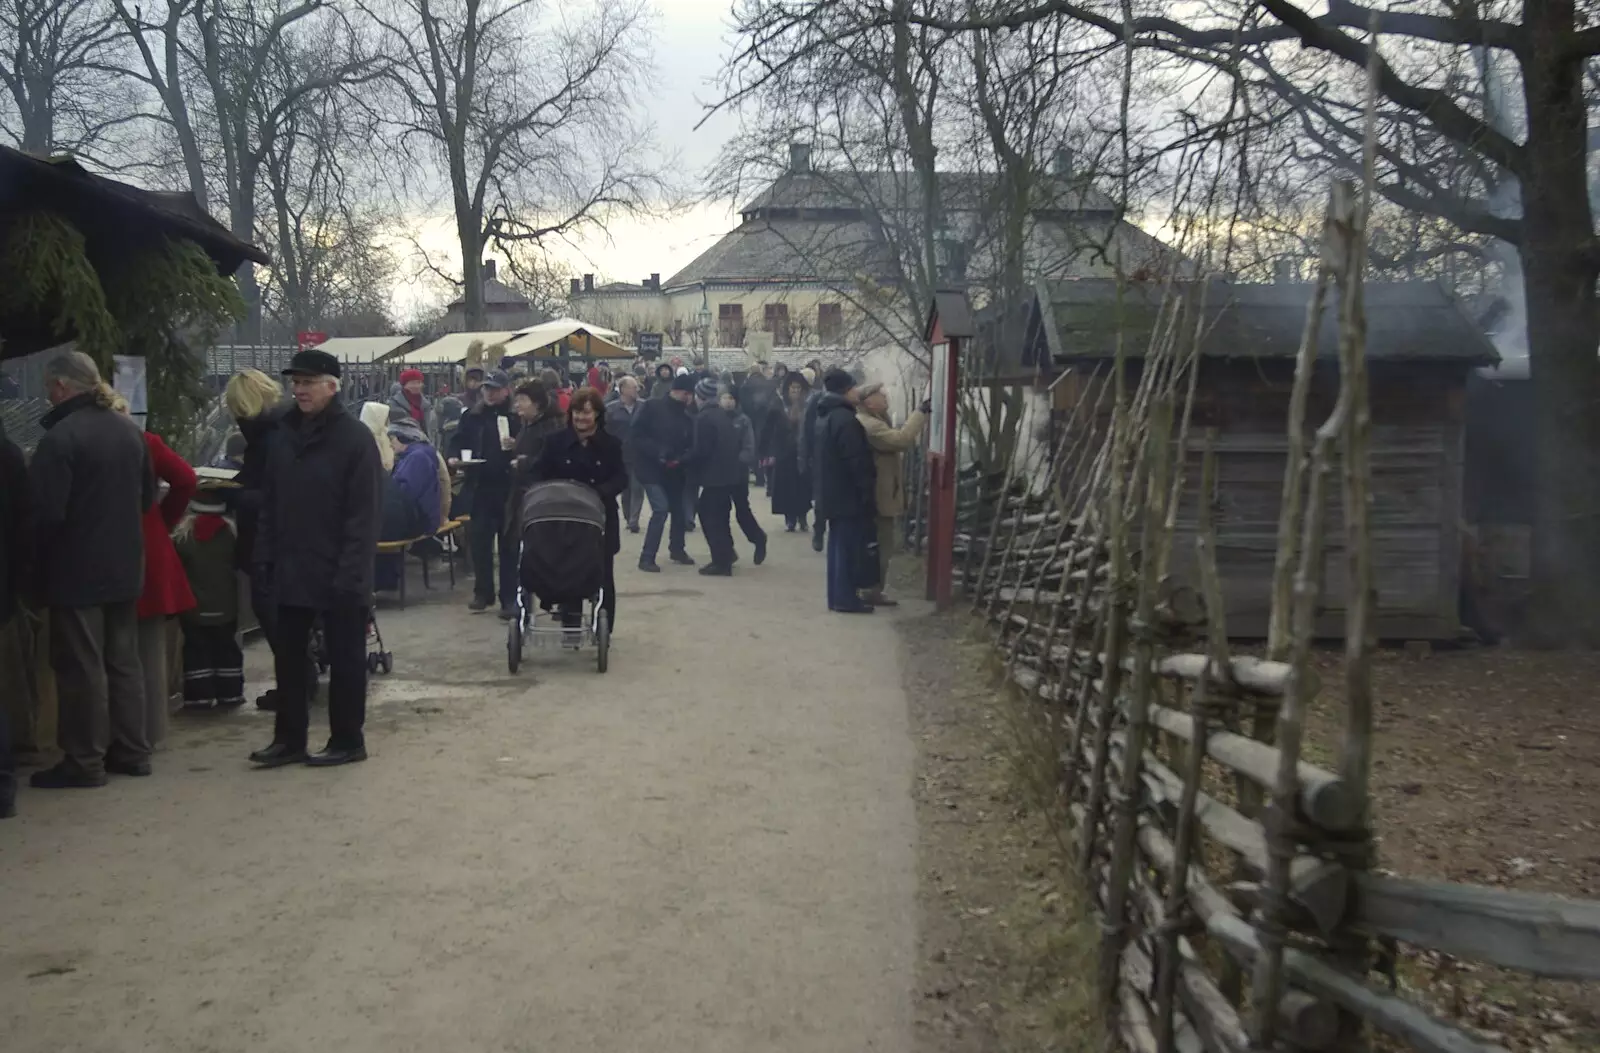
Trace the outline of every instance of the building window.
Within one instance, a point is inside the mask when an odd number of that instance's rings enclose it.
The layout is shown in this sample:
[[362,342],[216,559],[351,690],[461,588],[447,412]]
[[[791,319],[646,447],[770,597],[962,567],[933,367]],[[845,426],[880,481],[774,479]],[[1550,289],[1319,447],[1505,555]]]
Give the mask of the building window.
[[841,341],[843,333],[843,322],[842,305],[834,303],[821,303],[818,308],[818,338],[823,345],[834,345]]
[[787,304],[779,303],[764,304],[763,328],[774,335],[774,346],[791,346],[791,332]]
[[744,342],[744,325],[741,304],[720,304],[718,310],[717,347],[742,347]]

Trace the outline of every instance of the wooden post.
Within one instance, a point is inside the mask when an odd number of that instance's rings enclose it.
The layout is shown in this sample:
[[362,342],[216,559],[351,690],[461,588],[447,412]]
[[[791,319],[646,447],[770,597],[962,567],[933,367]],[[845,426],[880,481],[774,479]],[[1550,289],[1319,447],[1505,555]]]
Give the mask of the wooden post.
[[[929,498],[927,596],[939,610],[947,610],[952,604],[956,507],[955,477],[958,379],[961,339],[953,337],[938,341],[933,345],[935,383],[943,388],[934,391],[935,419],[939,420],[942,405],[942,426],[930,432],[927,484]],[[935,337],[943,337],[936,319]]]

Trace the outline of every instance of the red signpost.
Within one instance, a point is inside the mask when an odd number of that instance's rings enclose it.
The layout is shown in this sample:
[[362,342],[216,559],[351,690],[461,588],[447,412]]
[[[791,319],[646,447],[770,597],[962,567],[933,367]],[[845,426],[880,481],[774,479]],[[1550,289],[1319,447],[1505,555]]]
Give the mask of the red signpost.
[[941,290],[935,294],[924,335],[931,346],[933,382],[931,396],[933,415],[929,432],[927,464],[928,544],[926,595],[941,611],[951,605],[953,593],[954,545],[956,525],[956,472],[959,446],[957,404],[961,353],[973,334],[972,314],[966,293],[958,290]]
[[302,351],[315,347],[327,341],[328,337],[326,333],[317,331],[302,331],[297,333],[298,349]]

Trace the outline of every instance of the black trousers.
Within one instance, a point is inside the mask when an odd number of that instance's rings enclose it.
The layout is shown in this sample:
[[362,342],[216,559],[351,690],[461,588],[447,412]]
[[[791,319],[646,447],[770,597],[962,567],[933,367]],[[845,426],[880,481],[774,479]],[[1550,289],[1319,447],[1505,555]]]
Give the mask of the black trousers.
[[710,552],[712,564],[721,567],[732,567],[734,553],[730,519],[734,502],[733,495],[738,486],[703,486],[700,491],[698,502],[699,520]]
[[282,606],[278,608],[279,643],[274,657],[278,692],[274,741],[299,749],[308,743],[310,693],[315,677],[309,645],[314,624],[320,615],[328,654],[330,675],[328,698],[330,734],[329,745],[335,748],[356,748],[364,745],[363,731],[367,688],[366,641],[369,612],[367,607],[350,605],[320,611],[308,607]]
[[[609,551],[609,546],[604,556],[603,599],[601,607],[606,612],[609,625],[614,629],[616,624],[616,600],[614,568],[615,564],[615,554]],[[564,604],[559,608],[563,626],[567,628],[576,628],[582,626],[583,610],[583,603]]]
[[243,701],[243,657],[237,636],[237,623],[231,622],[220,625],[183,625],[183,647],[184,699],[186,703],[210,703],[235,704]]
[[750,503],[748,484],[741,484],[731,489],[731,499],[735,518],[745,538],[752,544],[766,541],[766,534],[753,512]]
[[[498,580],[499,602],[502,606],[512,606],[516,601],[517,559],[515,539],[507,536],[506,526],[508,491],[487,490],[480,487],[474,494],[469,527],[471,554],[474,567],[474,587],[476,598],[493,603],[496,599],[495,590]],[[500,550],[498,579],[495,568],[495,555],[497,544]]]

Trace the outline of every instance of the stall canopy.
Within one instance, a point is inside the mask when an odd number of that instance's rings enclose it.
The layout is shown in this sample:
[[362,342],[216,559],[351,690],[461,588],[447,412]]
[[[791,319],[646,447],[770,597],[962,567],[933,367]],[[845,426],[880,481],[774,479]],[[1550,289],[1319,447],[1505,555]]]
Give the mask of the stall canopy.
[[[461,363],[466,360],[468,349],[474,341],[481,341],[485,347],[508,343],[520,330],[505,331],[463,332],[448,334],[422,347],[388,360],[406,364]],[[492,368],[499,363],[485,363]]]
[[385,360],[410,351],[414,347],[415,338],[408,335],[390,335],[374,337],[336,337],[328,339],[317,345],[317,349],[327,352],[346,365],[364,365]]
[[532,357],[551,358],[560,356],[564,350],[569,357],[589,359],[632,359],[635,353],[617,343],[620,333],[570,318],[563,318],[519,331],[507,345],[507,354],[512,357]]

